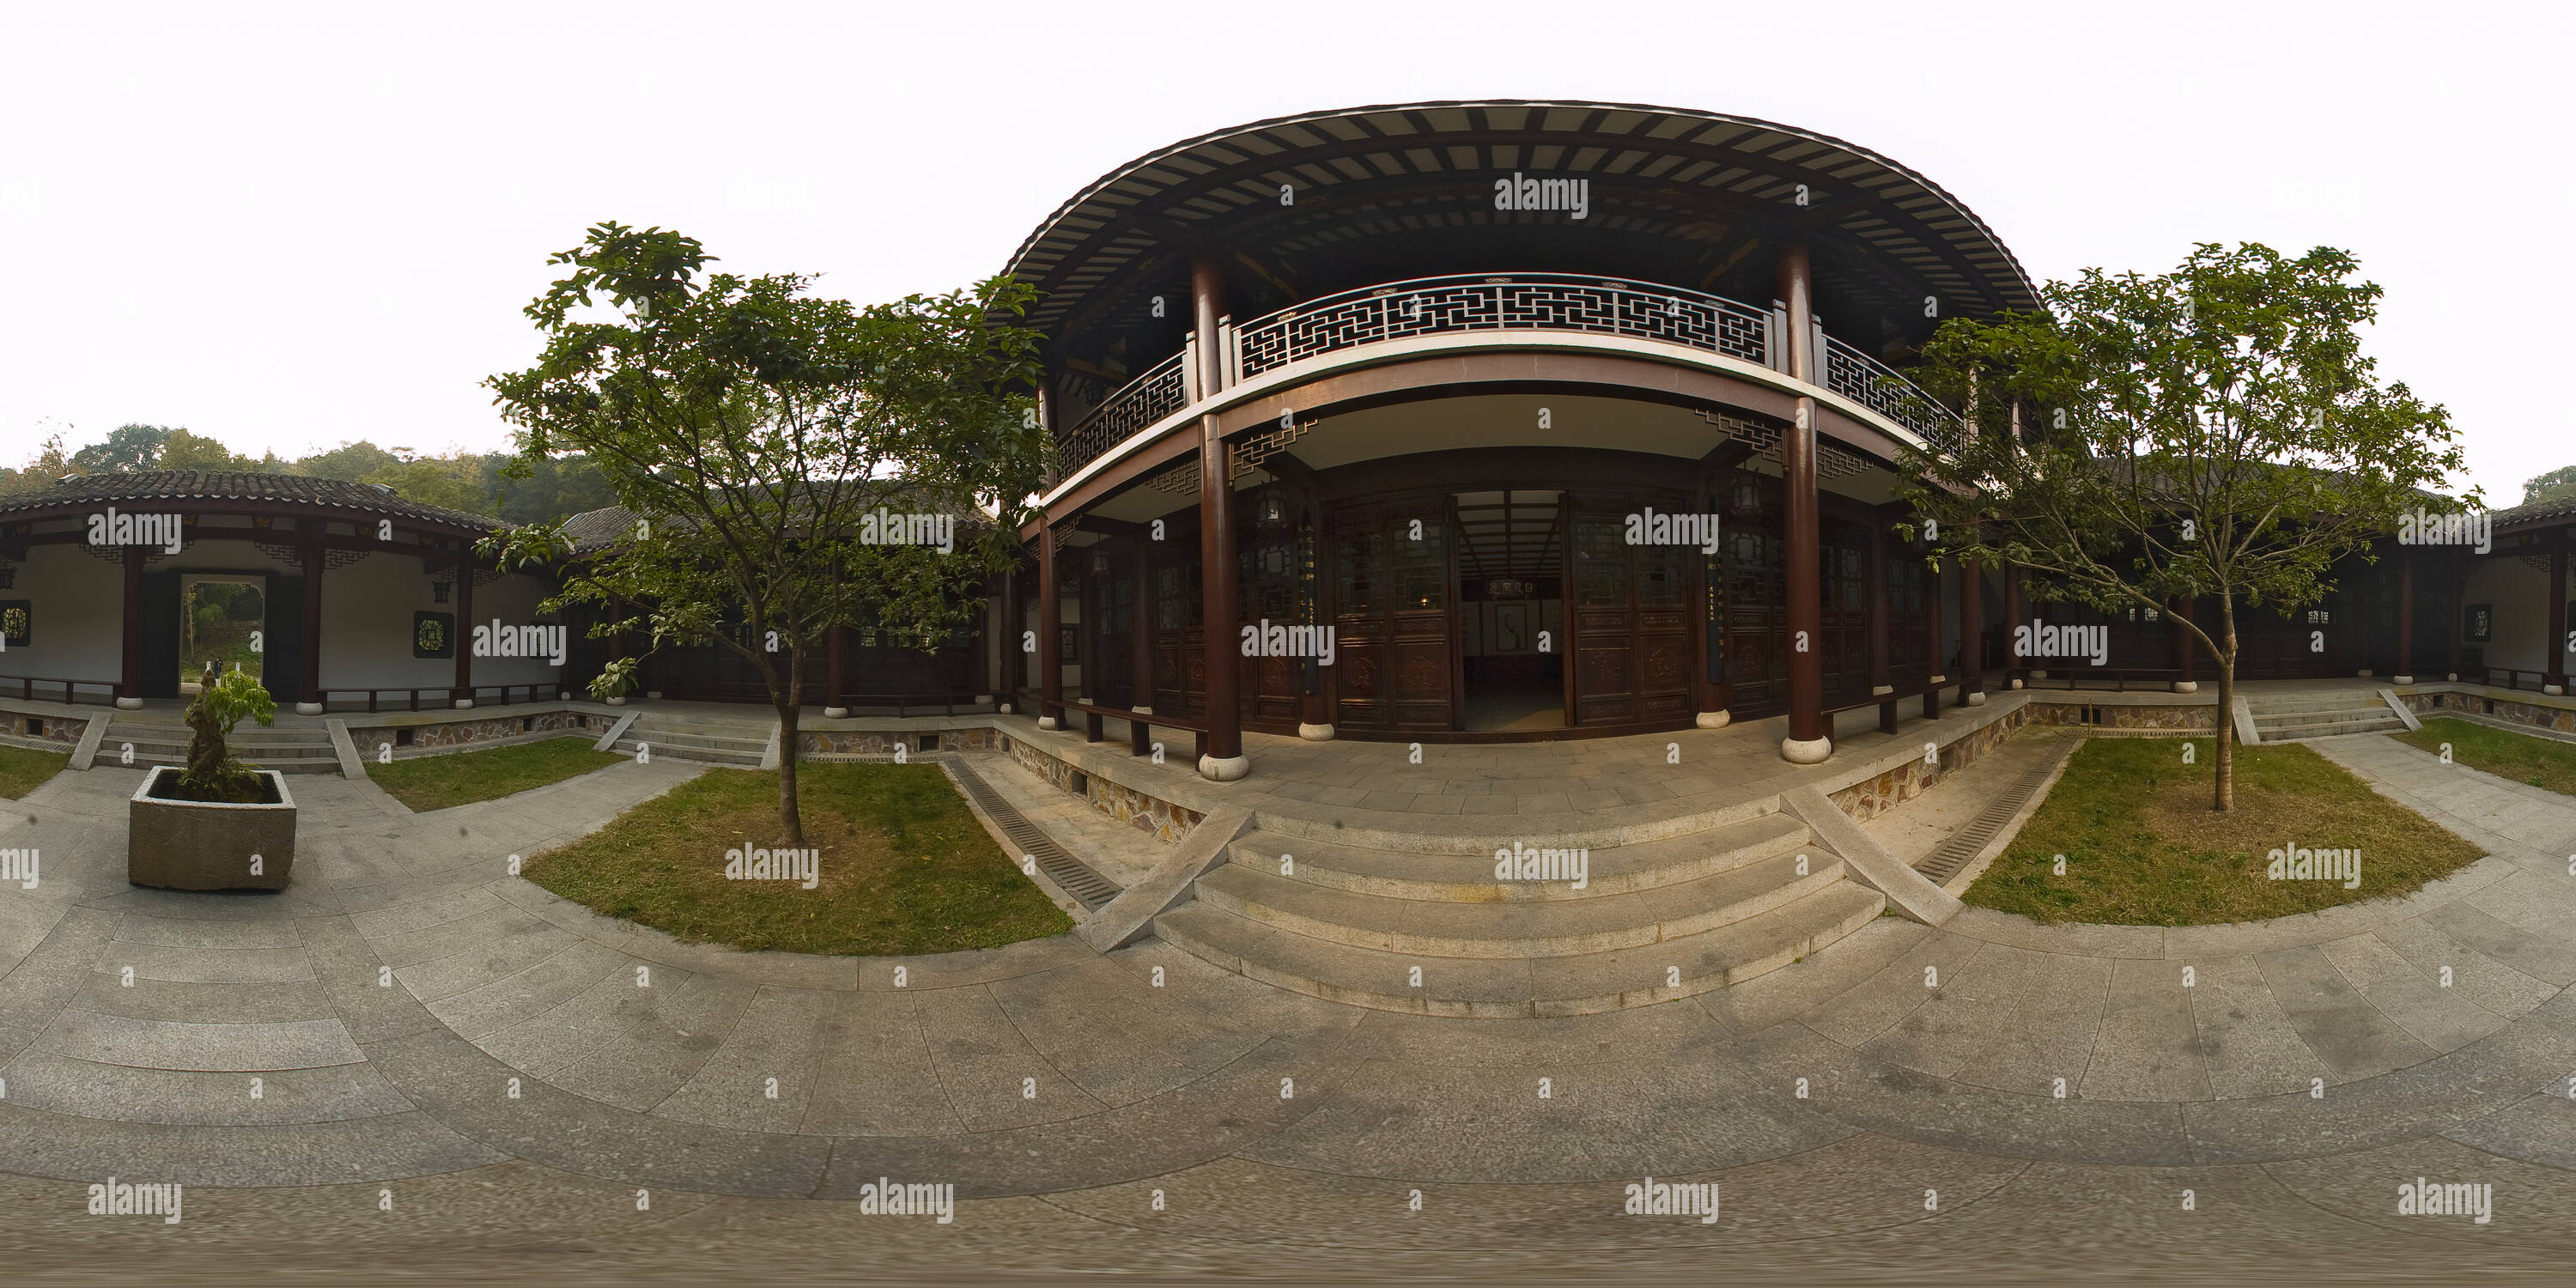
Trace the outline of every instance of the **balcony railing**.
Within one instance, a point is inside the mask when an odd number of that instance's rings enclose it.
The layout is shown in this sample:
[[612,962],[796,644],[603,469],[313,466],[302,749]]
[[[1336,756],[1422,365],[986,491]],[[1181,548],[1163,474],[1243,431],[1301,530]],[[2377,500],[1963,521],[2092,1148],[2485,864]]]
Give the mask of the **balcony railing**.
[[[1227,385],[1314,357],[1357,347],[1426,335],[1531,330],[1603,334],[1673,343],[1779,370],[1787,367],[1787,313],[1682,288],[1563,274],[1435,276],[1320,297],[1236,327],[1221,321],[1216,341],[1223,349]],[[1196,382],[1190,369],[1199,344],[1195,333],[1184,349],[1119,388],[1059,437],[1057,474],[1057,482],[1193,401]],[[1823,334],[1817,327],[1825,387],[1874,409],[1942,450],[1954,450],[1960,427],[1948,411],[1887,365]]]

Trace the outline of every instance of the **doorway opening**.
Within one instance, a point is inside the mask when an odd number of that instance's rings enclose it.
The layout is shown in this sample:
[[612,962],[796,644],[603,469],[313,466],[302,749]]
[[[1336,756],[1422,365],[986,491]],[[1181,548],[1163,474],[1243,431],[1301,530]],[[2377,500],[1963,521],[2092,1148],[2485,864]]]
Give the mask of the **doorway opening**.
[[180,695],[193,697],[198,691],[198,680],[209,661],[221,672],[242,671],[265,683],[263,671],[265,608],[264,579],[192,575],[185,578],[181,589],[178,679]]
[[1561,492],[1551,490],[1519,490],[1455,493],[1459,580],[1459,628],[1464,686],[1460,727],[1470,731],[1524,731],[1568,728],[1563,585],[1565,550]]

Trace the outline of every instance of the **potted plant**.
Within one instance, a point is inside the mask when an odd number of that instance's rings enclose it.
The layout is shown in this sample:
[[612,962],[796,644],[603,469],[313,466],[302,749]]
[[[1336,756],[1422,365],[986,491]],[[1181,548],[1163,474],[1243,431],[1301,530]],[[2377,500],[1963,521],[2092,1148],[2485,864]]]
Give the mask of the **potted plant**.
[[192,732],[185,766],[156,766],[130,799],[128,875],[133,884],[190,890],[283,889],[289,882],[294,854],[297,811],[280,772],[250,767],[233,756],[226,737],[244,716],[273,725],[275,705],[271,696],[252,676],[238,670],[220,675],[209,662],[185,718]]

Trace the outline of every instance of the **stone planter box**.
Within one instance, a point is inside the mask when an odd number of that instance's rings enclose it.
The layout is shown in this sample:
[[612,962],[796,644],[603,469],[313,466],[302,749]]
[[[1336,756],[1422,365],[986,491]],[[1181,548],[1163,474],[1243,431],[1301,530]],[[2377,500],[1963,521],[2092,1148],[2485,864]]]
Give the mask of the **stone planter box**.
[[[130,798],[128,877],[132,884],[185,890],[280,889],[288,887],[294,855],[297,810],[281,773],[259,770],[269,800],[263,803],[241,804],[187,801],[172,796],[180,770],[174,766],[158,766]],[[253,855],[259,856],[259,873],[251,873]]]

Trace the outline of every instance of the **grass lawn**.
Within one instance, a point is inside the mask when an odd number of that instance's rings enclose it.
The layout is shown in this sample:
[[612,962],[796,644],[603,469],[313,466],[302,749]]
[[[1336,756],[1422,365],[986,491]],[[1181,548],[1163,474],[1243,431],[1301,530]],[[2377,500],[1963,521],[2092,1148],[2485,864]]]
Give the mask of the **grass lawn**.
[[475,751],[431,755],[383,763],[361,756],[371,780],[413,811],[424,812],[506,796],[593,771],[627,759],[621,755],[590,750],[595,739],[583,734]]
[[50,752],[0,744],[0,798],[21,799],[65,767],[70,757],[70,752]]
[[2451,745],[2453,761],[2505,778],[2564,794],[2576,795],[2576,745],[2446,717],[2423,720],[2421,730],[2387,735],[2438,756],[2446,743]]
[[[1966,902],[2048,921],[2171,926],[2258,920],[2408,893],[2483,856],[2478,849],[2374,791],[2309,748],[2293,744],[2235,749],[2235,809],[2223,816],[2211,812],[2214,745],[2195,738],[2195,765],[2181,763],[2183,739],[2091,739],[2078,751],[2048,798],[2012,844],[1962,896]],[[2291,847],[2360,851],[2358,888],[2347,890],[2341,880],[2267,879],[2269,851]],[[2055,875],[2054,858],[2065,855],[2066,875]]]
[[800,764],[797,786],[806,847],[820,849],[815,890],[792,880],[727,879],[727,850],[780,850],[776,772],[715,768],[632,810],[593,835],[532,860],[523,875],[543,888],[602,913],[668,931],[684,941],[820,954],[896,955],[985,948],[1065,932],[1073,922],[999,848],[937,766],[833,762]]

